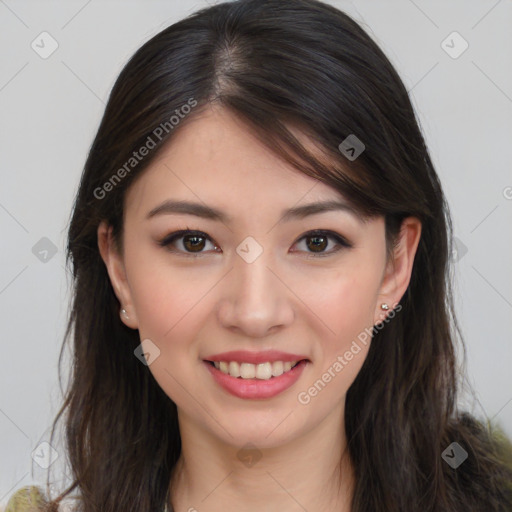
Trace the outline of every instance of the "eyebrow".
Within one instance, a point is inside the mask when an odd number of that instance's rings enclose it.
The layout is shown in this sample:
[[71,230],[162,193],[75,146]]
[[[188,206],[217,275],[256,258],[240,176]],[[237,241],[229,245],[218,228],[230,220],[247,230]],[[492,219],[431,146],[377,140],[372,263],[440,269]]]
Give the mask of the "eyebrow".
[[[166,200],[161,204],[152,209],[145,218],[150,219],[158,215],[167,214],[185,214],[230,224],[233,218],[222,211],[203,204],[185,201]],[[285,222],[297,219],[302,219],[308,216],[333,211],[343,211],[351,214],[362,223],[367,222],[363,216],[356,208],[345,202],[339,201],[326,201],[313,203],[291,208],[282,212],[281,216],[281,220]]]

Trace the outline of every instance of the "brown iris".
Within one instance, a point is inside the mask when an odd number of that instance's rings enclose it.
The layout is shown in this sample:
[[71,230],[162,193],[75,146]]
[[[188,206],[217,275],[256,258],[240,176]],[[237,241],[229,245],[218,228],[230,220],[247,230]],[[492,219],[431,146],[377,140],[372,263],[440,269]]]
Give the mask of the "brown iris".
[[309,241],[313,240],[313,244],[311,246],[307,241],[307,245],[309,249],[313,249],[313,252],[320,252],[324,250],[326,248],[327,244],[327,238],[329,237],[318,235],[314,236],[310,236],[306,238]]
[[205,237],[198,235],[192,234],[194,235],[185,235],[183,238],[183,244],[188,251],[192,252],[199,252],[204,249],[205,241]]

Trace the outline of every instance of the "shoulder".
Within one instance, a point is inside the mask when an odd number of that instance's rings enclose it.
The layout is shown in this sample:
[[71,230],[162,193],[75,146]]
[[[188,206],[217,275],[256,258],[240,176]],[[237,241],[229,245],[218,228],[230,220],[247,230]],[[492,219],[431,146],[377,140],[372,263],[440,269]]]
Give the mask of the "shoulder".
[[512,512],[512,442],[501,429],[484,424],[467,413],[463,413],[450,424],[445,436],[442,456],[446,464],[443,465],[451,501],[456,504],[468,503],[473,507],[468,510],[491,512]]
[[43,492],[38,486],[27,486],[17,490],[10,498],[5,508],[6,509],[1,509],[1,512],[29,512],[43,510],[47,502]]
[[[49,501],[41,487],[33,485],[29,485],[16,490],[12,495],[4,508],[0,507],[0,512],[46,512],[51,509],[48,507]],[[69,500],[63,500],[60,504],[57,509],[54,506],[52,510],[58,510],[58,512],[73,512],[74,509]]]

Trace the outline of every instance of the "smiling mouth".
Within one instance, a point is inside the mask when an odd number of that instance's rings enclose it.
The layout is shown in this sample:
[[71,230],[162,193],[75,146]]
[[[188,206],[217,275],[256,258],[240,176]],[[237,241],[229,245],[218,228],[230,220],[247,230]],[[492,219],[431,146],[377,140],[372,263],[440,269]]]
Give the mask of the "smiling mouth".
[[306,358],[301,360],[284,362],[282,361],[267,362],[258,364],[244,363],[239,363],[235,361],[205,361],[221,372],[232,377],[240,379],[248,379],[269,380],[280,376],[290,371],[302,361],[309,362]]

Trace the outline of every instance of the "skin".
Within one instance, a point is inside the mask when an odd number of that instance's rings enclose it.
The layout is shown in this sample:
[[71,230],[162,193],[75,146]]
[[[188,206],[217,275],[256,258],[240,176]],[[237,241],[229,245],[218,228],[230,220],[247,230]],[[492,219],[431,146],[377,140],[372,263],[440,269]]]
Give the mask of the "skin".
[[[150,339],[161,352],[148,367],[163,390],[177,404],[183,452],[170,483],[175,511],[219,512],[229,510],[259,511],[348,510],[353,488],[352,466],[347,456],[339,462],[346,445],[344,422],[345,394],[360,370],[370,346],[359,343],[361,350],[307,405],[299,403],[297,393],[307,390],[348,349],[360,333],[383,320],[382,302],[395,306],[408,287],[414,258],[422,229],[418,218],[405,218],[393,262],[386,261],[384,219],[379,217],[364,223],[348,211],[325,212],[287,222],[281,221],[282,211],[297,205],[342,198],[336,190],[294,170],[263,146],[240,120],[226,111],[212,107],[182,126],[160,156],[126,192],[123,255],[115,251],[109,226],[102,222],[98,228],[98,244],[116,295],[129,316],[120,318],[130,327],[139,330],[141,340]],[[246,400],[230,395],[217,385],[201,361],[209,355],[236,349],[255,351],[273,349],[306,355],[310,360],[296,384],[278,396],[263,400]],[[146,220],[147,213],[167,199],[196,201],[218,208],[234,218],[230,224],[183,214],[162,214]],[[175,254],[157,243],[168,234],[186,228],[202,231],[212,239],[201,239],[202,255],[194,259],[183,237],[174,243]],[[327,256],[315,256],[315,244],[303,235],[314,229],[332,230],[346,238],[354,247],[331,252],[338,245],[333,238],[321,249]],[[249,235],[261,245],[263,252],[252,264],[244,261],[235,249]],[[237,455],[249,441],[260,458],[251,466],[241,461]]]

